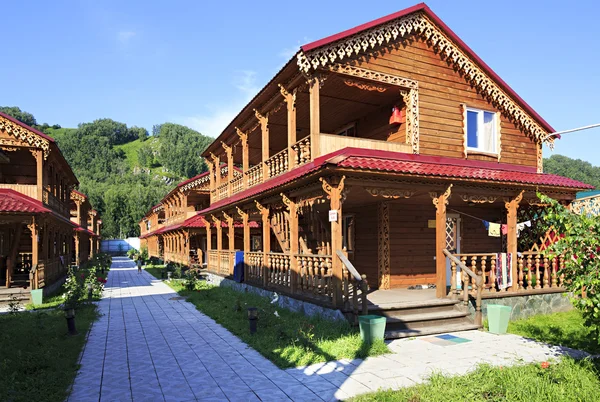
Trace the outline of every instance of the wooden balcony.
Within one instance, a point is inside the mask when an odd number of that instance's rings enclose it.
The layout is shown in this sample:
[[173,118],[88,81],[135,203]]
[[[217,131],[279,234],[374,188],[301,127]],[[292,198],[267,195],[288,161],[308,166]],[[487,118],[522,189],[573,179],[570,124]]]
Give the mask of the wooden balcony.
[[8,184],[0,183],[0,189],[11,189],[15,191],[37,200],[38,196],[37,185],[15,184]]
[[402,143],[383,141],[354,137],[349,137],[337,135],[320,133],[319,147],[320,155],[325,155],[348,147],[359,148],[363,148],[375,150],[380,150],[407,153],[412,153],[412,149],[410,145]]
[[43,203],[55,211],[64,216],[68,219],[70,219],[70,212],[69,207],[67,203],[63,202],[57,198],[52,193],[45,189],[43,191],[43,200],[42,198]]

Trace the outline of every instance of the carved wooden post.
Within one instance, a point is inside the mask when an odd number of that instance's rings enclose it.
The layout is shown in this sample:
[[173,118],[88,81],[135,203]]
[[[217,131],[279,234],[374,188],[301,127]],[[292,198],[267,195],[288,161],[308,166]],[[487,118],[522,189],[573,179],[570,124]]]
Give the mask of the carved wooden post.
[[262,205],[257,201],[255,201],[256,206],[259,212],[261,213],[263,230],[263,286],[267,286],[268,282],[269,264],[270,242],[270,233],[271,231],[269,219],[269,208]]
[[517,262],[517,212],[519,205],[524,193],[524,189],[513,200],[505,199],[505,206],[507,210],[507,252],[511,254],[511,266],[512,290],[517,291],[519,286],[518,281]]
[[215,188],[215,171],[214,164],[211,162],[206,158],[205,161],[208,166],[209,170],[209,191],[210,203],[212,203],[217,200],[213,200],[213,191]]
[[243,248],[246,260],[248,258],[248,254],[251,250],[250,241],[250,236],[249,215],[238,207],[236,207],[238,214],[242,217],[243,231]]
[[234,175],[233,160],[233,151],[231,146],[229,146],[223,142],[221,143],[223,148],[226,152],[227,160],[228,171],[227,175],[228,185],[228,191],[227,189],[228,196],[232,196],[232,183]]
[[[446,296],[446,258],[443,251],[446,247],[446,208],[448,204],[451,193],[452,184],[450,184],[444,193],[439,195],[433,192],[430,193],[433,203],[436,208],[436,290],[436,297],[441,298]],[[467,289],[463,290],[467,293]],[[464,285],[467,286],[468,282]]]
[[41,149],[31,149],[31,152],[34,157],[36,161],[36,181],[37,195],[36,199],[42,202],[43,198],[43,183],[44,179],[43,166],[43,153]]
[[248,177],[246,173],[249,169],[249,161],[248,138],[248,134],[243,132],[238,128],[236,126],[236,131],[240,139],[242,146],[242,161],[243,179],[242,177],[243,183],[243,187],[244,189],[248,188]]
[[207,267],[209,270],[215,268],[210,266],[210,261],[209,254],[210,256],[209,250],[212,250],[212,242],[211,229],[211,225],[210,221],[206,220],[205,219],[206,235],[206,255]]
[[258,110],[254,109],[255,115],[259,122],[261,127],[261,138],[262,152],[263,174],[263,182],[269,179],[269,167],[266,162],[270,158],[269,147],[269,136],[268,119],[268,115],[262,115]]
[[[221,184],[221,168],[220,157],[217,156],[212,153],[210,153],[210,155],[213,160],[214,167],[215,171],[215,189],[217,189]],[[218,191],[217,193],[217,199],[218,197]]]
[[323,82],[323,78],[315,74],[308,82],[309,86],[310,104],[310,113],[311,157],[313,160],[320,155],[320,103],[320,89]]
[[332,257],[333,291],[333,303],[336,308],[341,307],[343,302],[342,287],[342,279],[343,269],[341,260],[336,256],[337,250],[342,250],[342,192],[344,189],[345,176],[342,176],[336,188],[330,184],[322,177],[320,179],[324,191],[330,200],[330,210],[337,210],[337,220],[331,221],[331,251]]
[[[39,243],[38,239],[39,233],[39,228],[38,223],[34,215],[30,224],[27,225],[31,233],[32,247],[32,267],[36,267],[38,263],[39,259]],[[37,273],[35,278],[33,278],[34,282],[31,287],[34,289],[38,289]]]
[[292,147],[297,141],[296,136],[296,95],[297,91],[295,88],[290,94],[280,83],[279,85],[282,96],[285,98],[288,113],[287,118],[288,140],[288,169],[292,170],[295,166],[296,156],[294,151]]
[[294,201],[290,200],[287,196],[281,193],[282,198],[284,203],[288,209],[289,213],[289,250],[290,272],[290,285],[292,293],[296,293],[298,281],[299,281],[299,273],[297,257],[299,244],[298,210],[297,205]]
[[222,213],[227,223],[228,229],[228,246],[229,254],[228,252],[229,266],[229,274],[233,276],[233,251],[235,248],[235,239],[234,235],[235,235],[234,219],[230,216],[224,212]]

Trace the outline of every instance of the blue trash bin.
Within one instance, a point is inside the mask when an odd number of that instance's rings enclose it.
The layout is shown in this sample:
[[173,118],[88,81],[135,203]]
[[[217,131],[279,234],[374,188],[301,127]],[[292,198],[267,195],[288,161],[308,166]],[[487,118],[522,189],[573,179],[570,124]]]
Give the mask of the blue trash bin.
[[234,261],[234,268],[233,277],[234,281],[240,283],[244,281],[244,252],[242,251],[237,251],[235,252]]

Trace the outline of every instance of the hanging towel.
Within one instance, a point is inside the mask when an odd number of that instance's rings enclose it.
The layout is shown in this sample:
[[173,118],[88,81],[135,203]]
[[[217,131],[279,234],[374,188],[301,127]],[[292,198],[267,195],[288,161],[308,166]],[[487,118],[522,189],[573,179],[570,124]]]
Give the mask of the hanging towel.
[[526,227],[531,227],[531,221],[524,221],[526,222],[518,223],[517,226],[517,237],[521,236],[520,235],[520,232]]
[[512,286],[511,263],[511,253],[497,253],[496,273],[496,277],[498,288],[502,290]]
[[502,223],[501,228],[502,235],[507,235],[508,231],[508,227],[507,224],[503,224]]
[[492,237],[500,237],[501,229],[501,228],[500,224],[490,222],[489,224],[488,235]]
[[489,229],[489,222],[484,220],[482,221],[486,231],[490,230]]

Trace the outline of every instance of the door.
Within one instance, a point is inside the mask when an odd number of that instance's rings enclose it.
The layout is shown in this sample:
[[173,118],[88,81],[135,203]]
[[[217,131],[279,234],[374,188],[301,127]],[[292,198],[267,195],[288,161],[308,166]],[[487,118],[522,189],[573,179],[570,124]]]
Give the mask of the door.
[[[446,249],[453,254],[459,254],[460,252],[461,234],[460,236],[461,222],[460,214],[447,214],[446,221],[446,230],[445,235],[446,245]],[[451,281],[451,266],[449,258],[446,258],[446,270],[447,286],[450,287]],[[461,289],[460,272],[460,268],[457,266],[456,279],[457,289]]]

